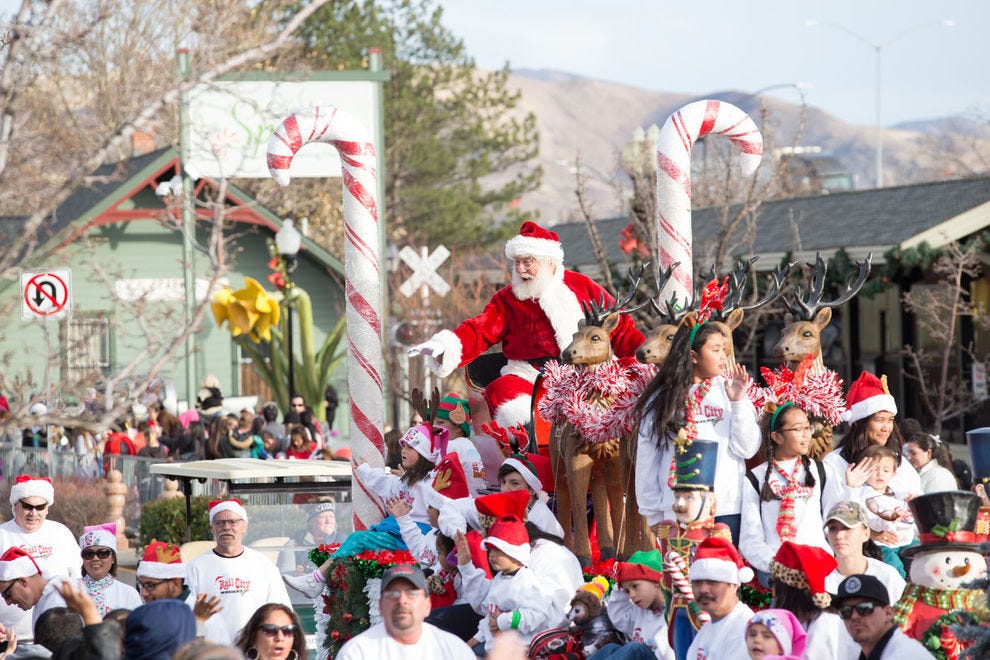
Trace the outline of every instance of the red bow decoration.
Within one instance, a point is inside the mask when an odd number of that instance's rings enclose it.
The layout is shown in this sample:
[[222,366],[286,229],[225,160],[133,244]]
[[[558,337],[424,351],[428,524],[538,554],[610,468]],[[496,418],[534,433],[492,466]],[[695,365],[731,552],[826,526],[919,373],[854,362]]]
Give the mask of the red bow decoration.
[[50,478],[46,477],[36,477],[28,475],[20,475],[16,477],[16,483],[19,484],[35,480],[44,481],[50,484],[52,483]]
[[243,503],[239,499],[235,498],[230,498],[226,500],[214,500],[210,501],[208,505],[208,509],[211,510],[221,503],[228,502],[232,502],[237,504],[243,507]]
[[697,316],[698,323],[704,323],[709,319],[713,311],[723,309],[723,303],[728,291],[728,276],[719,284],[717,278],[708,282],[702,290]]
[[649,251],[646,245],[641,242],[634,234],[635,229],[633,224],[629,223],[622,231],[620,240],[618,242],[620,248],[625,254],[630,254],[635,250],[638,256],[642,258],[649,255]]
[[[507,456],[516,451],[521,447],[527,446],[529,439],[527,432],[522,426],[516,425],[506,429],[493,420],[490,423],[481,425],[483,432],[494,438],[499,444],[504,455]],[[515,447],[513,447],[513,439],[515,442]]]
[[937,532],[933,533],[924,533],[920,534],[920,540],[922,544],[933,543],[944,541],[949,542],[976,543],[977,541],[975,533],[967,530],[960,530],[956,531],[946,531],[944,535]]

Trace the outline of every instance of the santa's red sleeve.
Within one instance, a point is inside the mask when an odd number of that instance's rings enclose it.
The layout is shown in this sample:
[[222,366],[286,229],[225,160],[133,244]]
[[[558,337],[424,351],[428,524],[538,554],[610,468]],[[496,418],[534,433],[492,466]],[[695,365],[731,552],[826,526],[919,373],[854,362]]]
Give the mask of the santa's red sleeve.
[[440,376],[445,377],[456,369],[469,363],[492,346],[502,341],[506,328],[506,310],[501,301],[504,289],[495,294],[479,315],[464,321],[452,330],[443,330],[434,335],[433,339],[440,342],[444,348]]

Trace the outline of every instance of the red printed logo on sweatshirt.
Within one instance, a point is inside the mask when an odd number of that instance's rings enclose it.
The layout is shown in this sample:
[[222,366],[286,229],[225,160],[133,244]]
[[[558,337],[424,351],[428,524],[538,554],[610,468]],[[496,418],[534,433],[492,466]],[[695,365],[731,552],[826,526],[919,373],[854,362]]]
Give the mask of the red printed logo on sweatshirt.
[[217,576],[215,579],[220,595],[244,593],[249,591],[251,582],[249,579],[237,577]]

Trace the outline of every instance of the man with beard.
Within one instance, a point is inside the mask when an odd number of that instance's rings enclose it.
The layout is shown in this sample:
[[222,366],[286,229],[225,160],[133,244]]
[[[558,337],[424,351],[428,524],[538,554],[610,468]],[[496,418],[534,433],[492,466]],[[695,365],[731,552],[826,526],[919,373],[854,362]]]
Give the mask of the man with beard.
[[399,564],[387,570],[382,576],[380,606],[382,622],[349,640],[336,656],[337,660],[391,660],[401,658],[441,658],[455,660],[469,660],[476,657],[475,653],[459,638],[423,621],[432,609],[425,576],[418,566]]
[[739,585],[750,581],[754,575],[752,569],[746,566],[737,549],[725,538],[709,537],[699,544],[693,561],[690,566],[690,579],[694,598],[700,608],[710,616],[711,621],[701,626],[689,648],[686,657],[692,660],[748,660],[749,654],[744,640],[748,623],[754,612],[737,598]]
[[267,603],[280,603],[288,607],[292,607],[286,588],[275,564],[262,554],[242,544],[248,528],[248,519],[246,511],[238,499],[212,501],[209,506],[209,518],[216,545],[214,549],[195,558],[188,564],[186,581],[190,594],[186,601],[191,608],[195,606],[198,594],[206,594],[208,598],[219,597],[220,611],[205,622],[205,636],[207,640],[230,645],[236,633],[244,626],[259,607]]
[[[602,287],[586,276],[563,269],[563,252],[558,235],[531,222],[524,222],[518,235],[506,242],[505,253],[513,268],[512,283],[497,292],[479,315],[463,322],[452,330],[442,330],[425,342],[409,349],[409,355],[424,355],[431,370],[442,378],[469,363],[492,346],[499,343],[508,362],[497,377],[485,387],[485,396],[492,418],[504,428],[529,422],[533,384],[544,362],[558,356],[570,343],[584,316],[581,304],[611,304],[615,301]],[[611,334],[611,343],[616,356],[631,357],[644,339],[629,316],[623,315],[618,328]]]

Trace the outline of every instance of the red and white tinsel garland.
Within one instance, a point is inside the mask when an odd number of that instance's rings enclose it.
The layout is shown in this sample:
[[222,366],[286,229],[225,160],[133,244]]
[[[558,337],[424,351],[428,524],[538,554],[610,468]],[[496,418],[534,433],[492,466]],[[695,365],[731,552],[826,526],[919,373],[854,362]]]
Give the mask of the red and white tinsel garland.
[[761,368],[761,374],[767,386],[762,388],[753,382],[747,394],[759,411],[764,411],[766,402],[781,404],[786,401],[794,403],[810,416],[824,420],[833,427],[841,422],[841,414],[847,409],[842,380],[835,371],[827,369],[814,373],[803,363],[794,371],[782,366],[775,370]]
[[[537,406],[542,418],[553,424],[568,422],[574,426],[585,440],[591,443],[602,443],[623,436],[632,430],[635,420],[634,410],[641,394],[656,372],[656,366],[640,364],[631,358],[613,359],[607,362],[592,366],[574,366],[552,361],[546,364],[543,378],[546,394]],[[613,400],[610,404],[603,404],[602,400]]]

